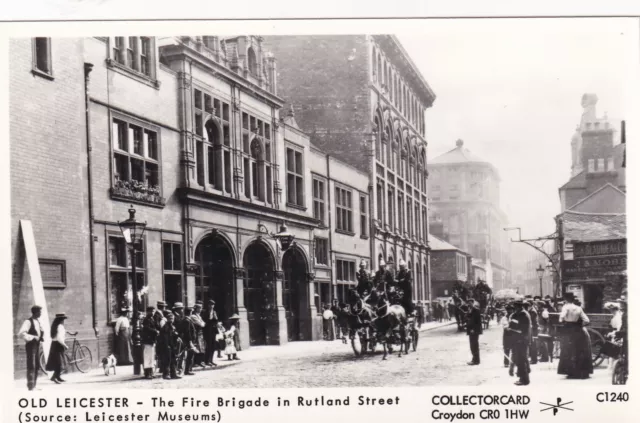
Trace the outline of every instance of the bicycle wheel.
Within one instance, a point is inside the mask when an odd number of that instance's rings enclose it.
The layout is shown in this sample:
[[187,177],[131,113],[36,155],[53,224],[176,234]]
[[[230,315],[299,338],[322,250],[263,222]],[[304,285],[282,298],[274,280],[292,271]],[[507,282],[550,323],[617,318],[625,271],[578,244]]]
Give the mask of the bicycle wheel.
[[80,346],[74,353],[74,363],[79,372],[86,373],[91,369],[92,365],[92,356],[91,352],[88,347],[84,346]]
[[616,360],[612,374],[612,385],[625,385],[627,380],[628,374],[626,366],[626,362],[624,358]]

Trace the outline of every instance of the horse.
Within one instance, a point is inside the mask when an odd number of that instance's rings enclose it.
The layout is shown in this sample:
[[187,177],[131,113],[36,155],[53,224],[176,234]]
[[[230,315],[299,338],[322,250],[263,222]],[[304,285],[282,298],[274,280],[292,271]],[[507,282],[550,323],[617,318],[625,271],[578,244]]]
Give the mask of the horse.
[[407,317],[406,313],[403,307],[399,305],[391,305],[386,298],[380,298],[379,304],[375,312],[376,316],[372,324],[384,348],[384,354],[382,359],[385,360],[390,349],[389,345],[394,337],[394,332],[397,328],[400,338],[400,343],[399,358],[402,354],[404,345],[405,354],[408,354],[409,344],[406,333]]

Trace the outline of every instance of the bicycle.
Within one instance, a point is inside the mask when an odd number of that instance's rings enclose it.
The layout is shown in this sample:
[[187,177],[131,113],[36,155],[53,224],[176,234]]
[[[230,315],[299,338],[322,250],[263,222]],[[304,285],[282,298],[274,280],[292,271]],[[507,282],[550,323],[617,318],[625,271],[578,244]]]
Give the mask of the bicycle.
[[[71,337],[67,339],[72,341],[71,347],[64,351],[63,373],[69,372],[68,371],[69,366],[75,365],[76,369],[82,373],[86,373],[92,368],[92,355],[90,349],[86,346],[80,344],[76,337],[77,337],[78,332],[67,332]],[[46,374],[46,357],[44,356],[44,352],[41,348],[39,356],[40,368],[41,371]]]

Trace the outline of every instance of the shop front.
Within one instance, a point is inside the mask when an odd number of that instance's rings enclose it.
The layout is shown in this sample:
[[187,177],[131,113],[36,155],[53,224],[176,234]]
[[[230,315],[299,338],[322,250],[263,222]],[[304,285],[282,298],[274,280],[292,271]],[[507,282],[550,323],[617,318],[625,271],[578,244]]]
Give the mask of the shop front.
[[562,266],[563,284],[563,291],[572,293],[581,302],[586,313],[602,313],[604,305],[608,302],[617,300],[626,289],[627,281],[626,274],[627,264],[626,239],[617,239],[604,241],[584,242],[573,242],[573,259],[564,261]]

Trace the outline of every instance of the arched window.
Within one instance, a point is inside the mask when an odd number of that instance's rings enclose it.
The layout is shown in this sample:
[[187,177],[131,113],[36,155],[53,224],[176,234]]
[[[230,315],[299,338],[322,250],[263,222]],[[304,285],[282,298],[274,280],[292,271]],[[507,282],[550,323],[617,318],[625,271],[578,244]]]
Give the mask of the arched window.
[[241,123],[242,127],[242,149],[241,153],[244,177],[244,194],[246,198],[258,199],[266,202],[270,204],[274,204],[273,191],[272,152],[272,140],[271,125],[253,116],[246,112],[241,112],[242,119]]
[[408,167],[407,163],[408,157],[408,145],[406,141],[406,139],[403,143],[403,145],[401,154],[401,158],[400,173],[401,177],[405,179],[405,182],[409,182],[408,179]]
[[207,180],[208,184],[213,185],[217,190],[222,190],[223,172],[223,156],[221,146],[221,140],[219,127],[210,119],[205,125],[207,140],[204,147],[206,149],[207,165]]
[[383,64],[384,70],[384,83],[388,91],[390,88],[389,89],[388,73],[388,69],[386,65],[387,64]]
[[386,148],[387,157],[386,158],[386,165],[391,169],[393,165],[392,161],[393,139],[390,126],[387,126],[387,132],[386,134],[388,142]]
[[376,214],[377,220],[382,224],[384,221],[384,190],[382,181],[378,180],[376,187],[376,209],[377,207]]
[[377,81],[380,85],[383,81],[382,80],[383,75],[382,68],[382,63],[380,54],[378,52],[377,57],[377,71],[378,81]]
[[426,193],[427,187],[427,173],[428,175],[426,164],[426,155],[424,149],[423,149],[421,153],[420,161],[421,169],[422,188],[421,192]]
[[256,54],[253,48],[249,47],[247,52],[248,68],[250,73],[255,76],[258,76],[258,63]]
[[398,137],[393,138],[392,149],[392,155],[390,159],[390,170],[395,171],[397,167],[400,156],[399,154],[399,150],[400,146]]
[[418,190],[419,188],[418,183],[418,179],[416,178],[417,160],[417,155],[416,150],[417,149],[413,148],[410,160],[410,164],[409,175],[408,180],[409,178],[409,184],[418,186]]
[[381,139],[382,135],[380,129],[380,124],[378,119],[377,116],[374,120],[375,143],[375,155],[377,160],[381,162],[381,158],[382,144]]
[[372,58],[373,62],[372,69],[372,77],[374,82],[377,82],[378,78],[377,69],[378,71],[377,62],[377,55],[375,49],[375,47],[372,47]]
[[251,181],[251,197],[261,200],[264,200],[264,191],[263,187],[264,175],[264,154],[261,143],[256,136],[251,143],[251,173],[250,177]]

